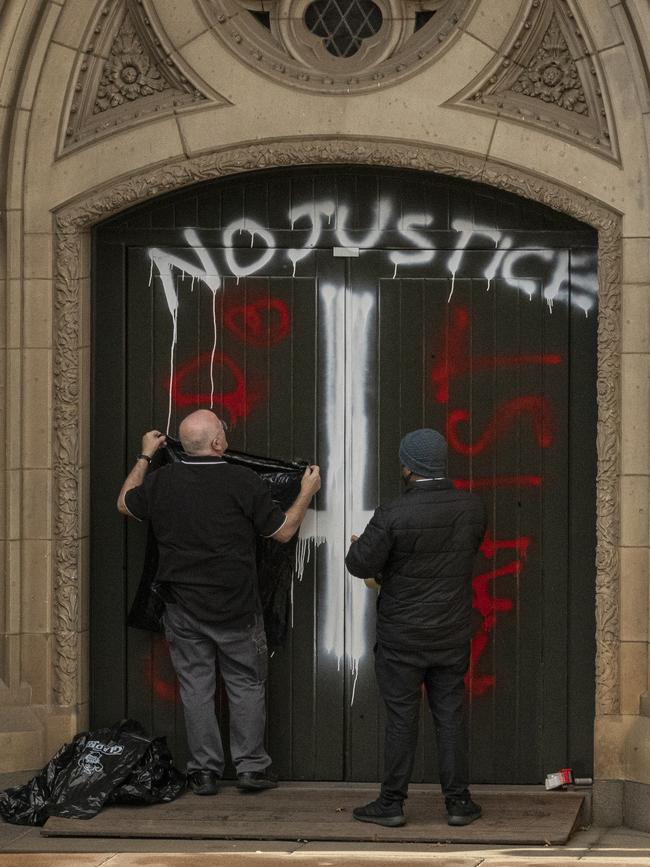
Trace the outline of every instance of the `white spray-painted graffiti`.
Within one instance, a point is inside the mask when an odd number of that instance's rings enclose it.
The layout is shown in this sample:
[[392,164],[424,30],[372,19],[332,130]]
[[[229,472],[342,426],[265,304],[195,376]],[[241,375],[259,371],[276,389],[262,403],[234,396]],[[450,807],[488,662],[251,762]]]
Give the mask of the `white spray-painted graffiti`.
[[[322,632],[325,651],[336,657],[338,666],[347,657],[353,678],[352,700],[359,661],[366,652],[365,617],[369,597],[362,583],[345,575],[343,556],[350,533],[362,531],[372,513],[363,508],[369,474],[374,471],[366,447],[370,418],[367,396],[371,376],[369,362],[375,339],[371,322],[376,313],[375,289],[347,294],[345,286],[325,283],[319,286],[324,344],[324,447],[320,459],[324,465],[323,510],[310,510],[302,526],[296,556],[296,573],[299,580],[314,548],[324,544],[326,594]],[[213,368],[218,336],[216,301],[225,277],[243,278],[260,273],[274,262],[275,274],[284,257],[291,265],[291,277],[295,277],[298,264],[316,251],[326,228],[342,247],[358,247],[361,252],[381,249],[383,236],[397,211],[389,199],[376,202],[374,227],[362,233],[349,230],[351,207],[323,198],[292,207],[289,214],[292,231],[310,231],[302,247],[277,248],[274,233],[247,215],[228,224],[221,232],[221,243],[207,249],[193,228],[184,230],[184,237],[196,255],[198,264],[162,248],[150,248],[150,285],[158,272],[171,320],[167,432],[172,418],[172,390],[178,334],[179,289],[204,284],[212,294],[212,338],[210,408],[215,401]],[[385,251],[389,272],[375,277],[396,278],[401,268],[410,276],[427,277],[435,260],[437,276],[447,274],[451,279],[448,301],[453,297],[457,277],[470,268],[469,276],[485,278],[487,292],[500,276],[503,285],[527,295],[530,300],[539,292],[552,314],[554,303],[569,302],[587,313],[596,305],[597,284],[591,255],[573,255],[569,287],[569,253],[562,249],[513,249],[513,238],[501,230],[458,218],[451,223],[458,237],[452,249],[436,249],[426,233],[436,227],[433,213],[401,213],[392,226],[406,246]],[[465,265],[468,252],[479,247],[481,239],[495,245],[486,262],[484,249],[482,274]],[[526,274],[539,273],[539,264],[544,263],[545,285]],[[250,247],[232,244],[244,234],[250,235]],[[345,359],[354,353],[355,364],[346,366]]]

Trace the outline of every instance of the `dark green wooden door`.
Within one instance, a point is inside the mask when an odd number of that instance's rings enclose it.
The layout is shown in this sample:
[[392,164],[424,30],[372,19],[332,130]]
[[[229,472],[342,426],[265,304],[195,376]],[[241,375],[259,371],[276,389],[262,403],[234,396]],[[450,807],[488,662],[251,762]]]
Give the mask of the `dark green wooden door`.
[[[376,504],[399,493],[398,444],[405,431],[425,425],[444,431],[450,443],[450,473],[458,486],[475,488],[485,499],[491,521],[474,578],[475,628],[469,686],[473,781],[539,783],[547,770],[571,764],[583,776],[591,773],[594,661],[595,331],[596,327],[595,234],[578,223],[518,199],[467,183],[409,173],[335,167],[259,174],[205,185],[123,215],[96,230],[93,309],[92,542],[92,717],[99,724],[128,714],[169,739],[180,764],[186,752],[182,716],[164,639],[124,627],[124,616],[138,580],[144,551],[144,528],[117,515],[114,500],[145,430],[155,426],[175,433],[180,420],[196,407],[211,407],[229,422],[231,446],[255,453],[317,461],[323,468],[323,487],[304,524],[299,549],[303,574],[293,588],[293,620],[288,641],[270,660],[268,738],[273,761],[284,779],[373,780],[381,776],[382,716],[373,675],[374,594],[345,573],[343,559],[350,533],[362,530]],[[436,779],[434,735],[424,708],[415,780]],[[218,695],[218,712],[227,721],[225,695]]]

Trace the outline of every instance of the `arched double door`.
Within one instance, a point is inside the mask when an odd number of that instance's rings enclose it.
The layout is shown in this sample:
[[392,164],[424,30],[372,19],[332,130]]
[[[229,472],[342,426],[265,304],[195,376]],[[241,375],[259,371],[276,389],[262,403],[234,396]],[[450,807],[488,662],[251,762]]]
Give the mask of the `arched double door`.
[[[405,431],[424,426],[444,431],[450,446],[450,474],[459,487],[472,487],[485,499],[489,517],[488,533],[475,566],[472,660],[468,682],[473,782],[538,783],[548,771],[570,764],[581,775],[591,774],[594,665],[596,341],[597,310],[596,235],[590,228],[540,206],[482,186],[433,175],[356,167],[316,167],[258,173],[210,182],[134,209],[96,228],[94,243],[91,588],[91,716],[96,725],[129,715],[168,738],[180,764],[185,750],[182,714],[164,639],[125,627],[125,613],[140,575],[145,529],[118,516],[114,499],[137,451],[142,432],[155,426],[176,433],[179,421],[196,407],[211,407],[229,422],[231,447],[254,453],[319,462],[324,484],[300,533],[302,578],[294,584],[292,625],[286,646],[275,650],[270,662],[268,735],[275,766],[283,779],[372,780],[381,776],[382,716],[373,674],[374,595],[346,573],[343,560],[349,535],[361,531],[377,503],[400,493],[398,444]],[[424,703],[415,781],[436,779],[435,741]]]

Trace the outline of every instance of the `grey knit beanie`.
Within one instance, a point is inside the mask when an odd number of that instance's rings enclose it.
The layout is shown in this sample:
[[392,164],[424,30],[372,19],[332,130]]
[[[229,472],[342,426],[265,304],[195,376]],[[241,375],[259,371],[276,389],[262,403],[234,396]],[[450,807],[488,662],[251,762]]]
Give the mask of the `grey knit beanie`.
[[417,475],[425,477],[436,477],[447,476],[447,443],[444,437],[438,432],[432,429],[419,429],[406,434],[401,441],[399,451],[399,457],[402,464]]

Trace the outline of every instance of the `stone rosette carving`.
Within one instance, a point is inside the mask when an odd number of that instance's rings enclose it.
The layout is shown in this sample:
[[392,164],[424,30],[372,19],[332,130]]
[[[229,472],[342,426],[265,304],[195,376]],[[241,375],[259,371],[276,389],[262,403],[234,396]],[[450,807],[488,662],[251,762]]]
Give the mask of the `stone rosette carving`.
[[228,101],[213,90],[192,71],[186,68],[167,39],[155,11],[155,4],[146,5],[140,0],[105,0],[91,21],[69,84],[67,118],[61,132],[58,151],[60,155],[115,131],[149,119],[154,115],[161,116],[211,101],[215,105],[229,105]]
[[573,0],[526,0],[525,7],[493,60],[468,86],[448,101],[450,105],[493,114],[542,129],[546,134],[554,134],[617,162],[619,155],[606,86],[598,55],[589,39],[588,29],[583,25]]
[[77,276],[82,244],[90,244],[88,230],[94,224],[133,205],[192,184],[256,169],[324,164],[375,165],[439,173],[479,182],[537,201],[597,228],[599,237],[599,274],[597,479],[596,680],[596,713],[613,714],[619,711],[619,572],[618,549],[619,527],[620,331],[621,237],[620,218],[603,205],[578,192],[513,167],[455,151],[418,143],[399,143],[357,139],[321,138],[266,142],[219,151],[152,169],[88,195],[84,200],[63,208],[57,215],[55,391],[54,395],[55,441],[55,673],[57,702],[63,705],[72,703],[80,673],[77,647],[79,582],[89,577],[79,575],[79,429],[81,402],[87,407],[89,395],[80,395],[79,366],[79,281]]
[[538,50],[526,70],[522,72],[512,87],[512,91],[557,105],[566,111],[575,111],[580,114],[589,114],[584,88],[582,86],[579,73],[557,20],[554,16]]
[[169,89],[171,85],[161,73],[157,66],[143,46],[135,30],[129,14],[127,13],[111,48],[110,55],[104,66],[95,101],[94,110],[95,114],[123,105],[127,101],[131,102]]

